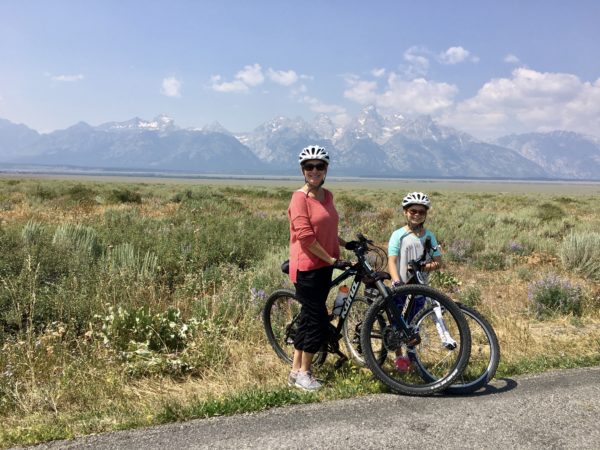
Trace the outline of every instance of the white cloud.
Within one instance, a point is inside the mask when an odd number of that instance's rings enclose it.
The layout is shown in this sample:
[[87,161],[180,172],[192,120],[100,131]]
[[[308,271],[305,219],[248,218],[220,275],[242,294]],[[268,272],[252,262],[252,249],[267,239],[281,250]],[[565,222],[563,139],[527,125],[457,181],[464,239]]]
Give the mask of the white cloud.
[[[251,89],[264,83],[266,79],[274,83],[287,87],[295,85],[300,79],[313,79],[306,75],[299,75],[293,70],[277,70],[270,68],[264,71],[259,63],[244,66],[244,67],[236,73],[232,81],[226,81],[219,75],[213,75],[210,80],[211,88],[217,92],[230,93],[239,93],[251,91]],[[291,90],[292,95],[299,95],[302,91],[306,91],[306,86],[302,85]],[[270,91],[263,88],[262,93],[267,95]]]
[[356,77],[350,76],[346,78],[348,88],[344,93],[345,98],[363,105],[372,104],[386,111],[413,114],[433,114],[438,113],[453,105],[453,99],[458,91],[457,87],[447,83],[430,81],[423,78],[418,78],[411,80],[407,80],[392,72],[387,79],[387,86],[379,93],[377,82],[361,80]]
[[504,62],[512,64],[516,64],[520,63],[520,61],[518,57],[513,54],[507,54],[504,58]]
[[235,74],[234,80],[230,81],[222,81],[222,77],[219,75],[215,75],[211,77],[211,85],[212,89],[218,92],[231,93],[247,92],[251,87],[255,87],[263,83],[265,79],[261,66],[257,63],[245,66]]
[[444,52],[437,56],[440,63],[444,64],[451,65],[457,64],[468,60],[472,62],[478,62],[479,58],[473,55],[467,50],[460,46],[454,46],[449,48]]
[[251,65],[247,65],[241,70],[236,74],[235,78],[250,87],[258,86],[264,82],[264,76],[260,64],[255,64]]
[[284,86],[290,86],[297,82],[299,78],[295,71],[291,70],[285,71],[277,71],[271,68],[268,68],[267,75],[271,81]]
[[305,84],[301,84],[297,87],[296,87],[291,91],[293,95],[300,94],[307,92],[308,90],[307,86]]
[[458,91],[457,87],[448,83],[431,81],[423,78],[419,78],[408,81],[401,78],[395,74],[391,74],[388,80],[388,88],[378,97],[376,105],[382,108],[394,111],[418,114],[435,114],[451,106],[454,98]]
[[524,68],[518,68],[513,71],[510,78],[493,79],[485,84],[475,96],[460,103],[441,118],[443,123],[468,131],[480,137],[496,137],[504,134],[562,129],[597,135],[600,128],[600,78],[593,83],[583,82],[574,74],[541,72]]
[[346,83],[349,87],[344,93],[344,97],[355,102],[363,105],[366,104],[370,104],[375,102],[377,97],[376,88],[377,90],[377,81],[371,81],[361,80],[357,77],[351,75],[346,77]]
[[384,68],[374,68],[371,72],[371,73],[374,77],[379,78],[383,77],[386,73],[386,69]]
[[179,80],[174,77],[168,77],[163,79],[162,83],[161,94],[162,94],[168,97],[181,97],[181,90],[182,84]]
[[84,79],[84,75],[82,74],[77,74],[73,75],[56,75],[52,76],[51,74],[50,78],[54,81],[65,82],[74,82],[79,81]]
[[412,77],[422,76],[426,74],[429,68],[430,63],[427,56],[430,52],[426,48],[418,46],[413,46],[406,50],[403,55],[404,60],[410,65],[406,71],[407,76]]
[[218,83],[213,81],[212,87],[215,91],[219,92],[228,93],[232,93],[245,92],[249,90],[248,86],[239,80],[235,80],[230,82],[222,82]]
[[309,104],[311,110],[315,112],[321,113],[332,114],[343,114],[346,112],[345,108],[338,105],[330,104],[326,104],[317,99],[313,97],[308,96],[304,96],[300,99],[301,103]]

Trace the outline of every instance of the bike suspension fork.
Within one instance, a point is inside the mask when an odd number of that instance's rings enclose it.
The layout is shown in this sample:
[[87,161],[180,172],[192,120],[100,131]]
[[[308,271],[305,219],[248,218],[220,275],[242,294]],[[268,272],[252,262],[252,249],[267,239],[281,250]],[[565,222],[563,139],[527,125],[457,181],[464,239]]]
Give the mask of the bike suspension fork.
[[441,340],[444,347],[451,350],[455,349],[457,347],[457,343],[451,336],[445,324],[442,313],[442,309],[439,303],[436,301],[433,309],[434,313],[434,318],[436,329],[439,335]]

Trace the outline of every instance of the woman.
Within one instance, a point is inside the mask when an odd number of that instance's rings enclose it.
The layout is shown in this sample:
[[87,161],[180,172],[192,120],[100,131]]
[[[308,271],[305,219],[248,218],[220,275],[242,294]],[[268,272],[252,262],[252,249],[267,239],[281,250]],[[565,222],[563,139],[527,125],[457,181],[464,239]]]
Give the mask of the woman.
[[329,328],[328,313],[326,303],[334,266],[342,267],[344,262],[338,260],[340,253],[339,245],[346,245],[345,241],[338,237],[338,227],[339,217],[334,205],[332,193],[322,187],[326,178],[330,157],[323,147],[313,145],[303,149],[299,155],[299,160],[305,183],[302,187],[293,193],[288,210],[288,217],[290,225],[290,279],[295,285],[297,297],[302,305],[298,322],[298,327],[294,343],[294,354],[292,368],[288,378],[289,384],[304,390],[314,391],[321,388],[321,384],[312,376],[311,367],[313,356],[326,341]]

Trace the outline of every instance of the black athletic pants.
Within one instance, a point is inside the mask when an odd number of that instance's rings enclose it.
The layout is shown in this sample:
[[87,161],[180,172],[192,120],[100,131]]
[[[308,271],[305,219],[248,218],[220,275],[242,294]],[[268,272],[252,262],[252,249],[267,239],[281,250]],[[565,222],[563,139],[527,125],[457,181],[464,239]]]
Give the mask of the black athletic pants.
[[298,321],[298,328],[294,344],[295,349],[304,351],[310,353],[316,353],[326,341],[329,330],[328,312],[326,306],[326,302],[329,290],[333,272],[333,266],[327,266],[322,268],[308,271],[297,271],[296,294],[302,305]]

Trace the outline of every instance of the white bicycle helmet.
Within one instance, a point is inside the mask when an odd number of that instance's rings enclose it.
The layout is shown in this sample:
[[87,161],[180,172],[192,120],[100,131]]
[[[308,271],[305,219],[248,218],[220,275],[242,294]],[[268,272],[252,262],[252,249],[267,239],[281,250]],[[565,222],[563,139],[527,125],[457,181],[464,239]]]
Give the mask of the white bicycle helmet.
[[411,205],[421,205],[428,209],[430,208],[430,200],[428,196],[424,193],[420,192],[413,192],[408,194],[403,198],[402,203],[402,208],[405,209]]
[[299,155],[299,163],[302,165],[305,161],[312,160],[320,160],[324,162],[328,165],[330,160],[327,151],[322,147],[316,145],[312,145],[304,148]]

